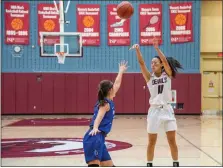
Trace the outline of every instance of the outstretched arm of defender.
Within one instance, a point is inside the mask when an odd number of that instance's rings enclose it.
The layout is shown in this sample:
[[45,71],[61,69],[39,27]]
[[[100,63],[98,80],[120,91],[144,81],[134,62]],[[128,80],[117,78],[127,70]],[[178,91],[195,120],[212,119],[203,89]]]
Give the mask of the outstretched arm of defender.
[[140,45],[136,44],[132,46],[132,48],[136,49],[136,53],[137,57],[140,67],[141,71],[146,82],[147,83],[150,79],[151,74],[150,73],[145,63],[140,50],[139,47],[139,46]]
[[91,135],[96,135],[98,131],[99,133],[100,131],[98,129],[98,128],[101,122],[104,117],[105,113],[110,110],[110,107],[108,103],[107,102],[104,106],[100,106],[99,109],[97,116],[94,123],[93,130],[88,134]]
[[117,93],[117,92],[119,89],[121,85],[123,73],[127,70],[128,66],[127,68],[127,62],[123,61],[119,64],[119,72],[114,83],[113,88],[115,93]]
[[159,49],[158,44],[158,39],[154,38],[153,40],[153,44],[156,51],[157,51],[158,55],[159,56],[161,60],[165,70],[168,76],[172,76],[172,71],[166,58],[162,51]]

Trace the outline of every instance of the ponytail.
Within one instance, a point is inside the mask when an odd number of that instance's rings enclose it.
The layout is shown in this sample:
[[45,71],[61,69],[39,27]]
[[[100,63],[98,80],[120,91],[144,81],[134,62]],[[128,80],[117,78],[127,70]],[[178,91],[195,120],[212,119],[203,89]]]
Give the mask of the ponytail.
[[105,102],[104,98],[104,94],[101,88],[98,92],[98,98],[99,104],[100,106],[104,106]]
[[166,58],[169,65],[172,71],[172,77],[175,78],[176,74],[178,71],[178,69],[183,69],[182,65],[175,59],[172,57],[168,57]]
[[[183,69],[182,65],[174,58],[172,57],[166,57],[168,63],[171,69],[172,73],[172,77],[175,78],[176,74],[178,71],[178,69]],[[155,58],[158,58],[162,64],[162,61],[159,56],[155,56]],[[164,67],[162,67],[162,71],[165,71]]]
[[113,86],[113,83],[111,81],[107,80],[102,80],[104,81],[101,81],[98,87],[99,88],[98,91],[98,98],[99,106],[104,106],[106,102],[105,98],[108,96],[110,90]]

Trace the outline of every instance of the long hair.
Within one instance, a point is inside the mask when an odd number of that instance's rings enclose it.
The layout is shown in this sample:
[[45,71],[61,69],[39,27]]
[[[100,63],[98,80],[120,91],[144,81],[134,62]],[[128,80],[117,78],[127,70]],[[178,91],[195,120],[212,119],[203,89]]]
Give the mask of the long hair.
[[[178,73],[178,69],[183,69],[182,65],[178,62],[179,61],[172,57],[166,57],[168,63],[171,69],[172,73],[172,77],[175,78],[176,74]],[[160,61],[162,64],[162,62],[159,56],[155,56],[156,59],[157,57]],[[162,68],[163,71],[166,71],[164,70],[166,69]]]
[[98,98],[99,104],[100,106],[104,106],[104,105],[106,101],[105,102],[105,97],[107,97],[110,90],[113,86],[113,83],[111,81],[107,80],[104,80],[100,82],[98,89]]

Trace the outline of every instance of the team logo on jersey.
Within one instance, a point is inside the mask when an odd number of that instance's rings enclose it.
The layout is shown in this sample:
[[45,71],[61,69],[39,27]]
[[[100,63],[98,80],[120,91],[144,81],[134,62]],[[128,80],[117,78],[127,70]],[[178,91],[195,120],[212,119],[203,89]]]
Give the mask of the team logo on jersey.
[[[23,139],[2,139],[1,144],[2,152],[1,150],[2,158],[28,157],[37,157],[44,156],[73,155],[82,154],[84,153],[83,148],[83,140],[80,138],[27,138]],[[108,151],[113,151],[126,149],[132,147],[132,145],[126,142],[114,141],[109,140],[105,142]]]
[[167,81],[167,77],[163,77],[165,78],[155,79],[152,80],[152,85],[154,85],[162,83],[166,83]]

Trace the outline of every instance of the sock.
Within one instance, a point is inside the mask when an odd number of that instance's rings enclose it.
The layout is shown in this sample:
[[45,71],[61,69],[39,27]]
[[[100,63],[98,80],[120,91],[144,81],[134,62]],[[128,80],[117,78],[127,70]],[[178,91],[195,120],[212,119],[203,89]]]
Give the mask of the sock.
[[97,164],[89,164],[88,167],[99,167],[99,165]]
[[154,161],[147,161],[147,167],[153,167],[153,163],[152,162]]
[[179,161],[177,160],[173,160],[173,167],[179,167]]

